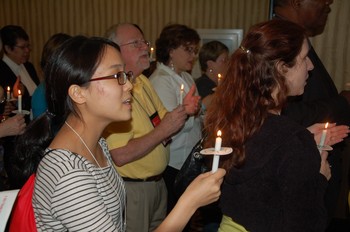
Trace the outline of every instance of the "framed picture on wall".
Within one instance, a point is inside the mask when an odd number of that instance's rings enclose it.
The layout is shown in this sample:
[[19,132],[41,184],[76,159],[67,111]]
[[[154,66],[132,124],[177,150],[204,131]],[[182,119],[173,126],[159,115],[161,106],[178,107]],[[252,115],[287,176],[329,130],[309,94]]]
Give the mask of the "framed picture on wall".
[[217,40],[225,44],[229,49],[230,53],[231,53],[236,50],[239,46],[242,40],[243,36],[243,29],[197,29],[197,31],[201,39],[201,44],[204,44],[211,41],[216,40]]
[[[243,37],[243,29],[196,29],[201,39],[201,45],[202,45],[208,42],[215,40],[219,41],[226,45],[229,49],[230,54],[231,54],[239,47]],[[191,73],[194,79],[195,79],[201,76],[201,72],[200,67],[198,60],[195,63]]]

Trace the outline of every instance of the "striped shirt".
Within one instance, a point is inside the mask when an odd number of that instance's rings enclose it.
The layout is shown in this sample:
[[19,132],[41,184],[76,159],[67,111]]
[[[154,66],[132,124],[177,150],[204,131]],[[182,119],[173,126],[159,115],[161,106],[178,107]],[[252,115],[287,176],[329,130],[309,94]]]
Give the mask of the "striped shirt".
[[48,148],[47,153],[42,160],[39,165],[36,178],[32,202],[36,220],[37,231],[124,231],[123,219],[123,215],[125,207],[125,187],[122,179],[111,164],[112,161],[104,138],[99,141],[105,155],[109,161],[109,166],[101,168],[97,167],[81,156],[73,153],[67,150],[59,149],[52,150]]

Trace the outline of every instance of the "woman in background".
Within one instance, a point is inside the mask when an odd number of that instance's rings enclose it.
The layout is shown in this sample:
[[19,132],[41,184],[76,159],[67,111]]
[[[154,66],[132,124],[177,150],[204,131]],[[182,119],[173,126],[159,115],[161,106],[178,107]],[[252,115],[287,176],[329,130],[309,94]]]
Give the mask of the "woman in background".
[[[193,78],[189,73],[192,69],[198,53],[200,37],[195,30],[184,25],[178,24],[172,24],[163,28],[158,39],[156,41],[156,50],[157,68],[150,77],[151,82],[166,109],[170,112],[178,106],[182,102],[182,98],[189,92],[190,88],[196,88]],[[176,202],[176,197],[173,190],[174,181],[177,174],[193,147],[201,139],[201,120],[198,114],[189,116],[184,126],[172,139],[170,146],[170,161],[164,173],[163,177],[167,186],[168,192],[168,213]],[[182,94],[180,89],[182,84],[184,88]]]
[[[43,48],[40,64],[42,70],[44,71],[45,67],[46,64],[49,58],[52,54],[62,43],[71,38],[71,36],[67,34],[63,33],[58,33],[53,35],[49,38],[49,39],[45,44]],[[32,108],[33,118],[35,119],[36,118],[46,111],[47,107],[47,103],[45,97],[45,79],[44,81],[40,83],[34,92],[32,96],[31,102]]]
[[220,206],[224,215],[219,230],[220,232],[227,231],[324,231],[327,223],[327,217],[324,204],[324,194],[330,175],[330,169],[325,151],[320,155],[312,134],[306,129],[286,117],[280,115],[281,110],[285,103],[287,96],[295,96],[303,93],[309,71],[313,69],[313,65],[307,56],[309,48],[307,40],[303,29],[297,25],[283,20],[273,20],[253,26],[243,40],[240,47],[231,57],[226,77],[218,88],[206,115],[205,130],[209,133],[206,142],[207,147],[215,143],[216,131],[221,129],[222,133],[223,146],[233,147],[232,155],[224,156],[220,161],[222,165],[229,173],[223,185]]

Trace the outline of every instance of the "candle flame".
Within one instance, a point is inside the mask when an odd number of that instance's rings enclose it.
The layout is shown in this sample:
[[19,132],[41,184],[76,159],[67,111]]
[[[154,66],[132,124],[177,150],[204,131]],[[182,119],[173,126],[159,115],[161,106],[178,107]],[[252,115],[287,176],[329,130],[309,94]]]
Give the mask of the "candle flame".
[[220,79],[222,77],[221,74],[218,74],[218,79]]
[[21,95],[21,90],[18,90],[18,95]]
[[325,125],[325,129],[327,129],[329,124],[328,121]]
[[221,130],[218,130],[217,135],[219,137],[223,136],[222,135],[222,134]]
[[181,86],[180,90],[183,91],[184,89],[184,85],[182,83]]
[[8,86],[7,89],[7,91],[10,91],[10,86]]
[[150,49],[153,53],[154,49],[152,46]]

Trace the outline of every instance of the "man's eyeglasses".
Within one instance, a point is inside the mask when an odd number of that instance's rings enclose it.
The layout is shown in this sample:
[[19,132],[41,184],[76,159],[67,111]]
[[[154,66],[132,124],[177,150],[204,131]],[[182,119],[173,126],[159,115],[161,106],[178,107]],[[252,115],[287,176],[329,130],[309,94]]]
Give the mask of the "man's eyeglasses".
[[199,51],[200,50],[196,47],[187,46],[183,46],[183,49],[190,54],[197,55]]
[[28,49],[30,50],[31,49],[31,45],[29,43],[28,45],[24,45],[20,46],[16,45],[13,47],[17,47],[23,50]]
[[128,81],[133,82],[134,76],[132,71],[127,72],[127,73],[123,71],[119,71],[117,74],[109,75],[110,76],[99,77],[92,79],[89,80],[89,82],[102,80],[117,79],[119,85],[123,85],[126,84],[127,80],[130,80]]
[[150,42],[145,40],[137,40],[124,44],[118,46],[122,47],[120,46],[132,45],[136,48],[140,48],[144,45],[147,45],[145,46],[150,47]]

